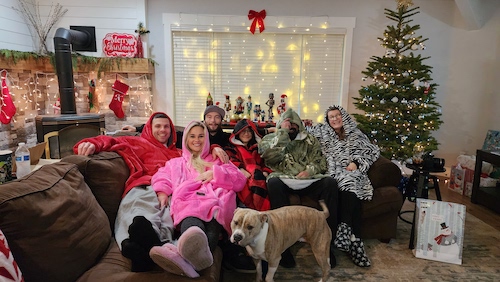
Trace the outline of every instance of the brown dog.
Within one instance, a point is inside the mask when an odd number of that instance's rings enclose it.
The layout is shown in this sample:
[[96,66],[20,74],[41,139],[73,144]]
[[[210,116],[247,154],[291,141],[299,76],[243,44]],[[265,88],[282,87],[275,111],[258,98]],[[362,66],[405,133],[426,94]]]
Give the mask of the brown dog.
[[322,270],[322,278],[320,281],[326,282],[330,268],[329,256],[332,233],[325,219],[329,216],[329,212],[324,201],[319,201],[323,211],[319,211],[310,207],[300,206],[288,206],[277,209],[264,212],[259,212],[253,209],[241,208],[236,209],[231,223],[232,233],[230,241],[239,245],[245,246],[248,252],[254,259],[257,270],[257,274],[256,281],[261,281],[262,275],[262,268],[261,261],[265,259],[268,263],[268,272],[265,278],[265,282],[271,282],[281,259],[281,253],[291,246],[300,239],[303,238],[309,243],[316,259]]

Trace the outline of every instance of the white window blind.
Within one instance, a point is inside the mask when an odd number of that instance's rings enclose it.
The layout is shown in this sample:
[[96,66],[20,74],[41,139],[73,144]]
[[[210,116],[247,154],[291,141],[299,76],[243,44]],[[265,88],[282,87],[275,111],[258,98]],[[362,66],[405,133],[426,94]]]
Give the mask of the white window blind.
[[[346,39],[346,29],[336,32],[315,32],[295,30],[288,32],[267,27],[265,32],[252,34],[243,28],[200,28],[199,22],[195,28],[188,25],[172,25],[168,37],[171,43],[172,65],[172,81],[173,103],[175,115],[175,124],[184,126],[192,120],[202,120],[208,93],[212,96],[214,103],[219,102],[219,106],[224,108],[225,95],[229,95],[233,110],[237,99],[242,96],[245,107],[245,115],[251,119],[255,117],[253,110],[256,104],[260,105],[268,121],[268,105],[269,93],[273,93],[275,104],[273,108],[274,122],[279,119],[277,111],[281,95],[286,95],[286,106],[297,111],[302,119],[311,119],[315,122],[322,122],[325,109],[330,105],[335,104],[345,105],[346,93],[343,85],[346,81],[345,64],[350,62],[350,45],[351,35]],[[248,116],[246,105],[248,96],[251,96],[253,107]],[[346,56],[346,42],[349,48]]]

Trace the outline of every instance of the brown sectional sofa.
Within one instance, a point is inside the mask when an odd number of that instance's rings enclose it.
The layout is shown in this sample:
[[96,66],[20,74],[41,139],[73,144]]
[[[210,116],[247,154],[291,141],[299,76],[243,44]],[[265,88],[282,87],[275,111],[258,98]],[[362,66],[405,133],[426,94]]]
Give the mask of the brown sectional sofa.
[[[63,158],[61,162],[44,166],[40,169],[21,179],[0,185],[0,228],[4,233],[26,281],[193,281],[220,281],[222,253],[218,247],[214,254],[214,265],[200,273],[201,277],[193,279],[175,275],[166,272],[159,268],[153,271],[141,273],[131,272],[130,260],[122,256],[112,235],[114,223],[125,182],[128,177],[129,171],[122,158],[114,152],[103,152],[87,157],[74,155]],[[387,159],[382,158],[373,164],[369,172],[369,176],[375,188],[375,194],[372,202],[366,202],[363,206],[363,237],[387,240],[395,238],[397,217],[403,201],[402,195],[396,187],[399,182],[401,175],[398,167]],[[295,204],[316,205],[311,199],[295,199]]]
[[123,160],[117,153],[103,152],[90,157],[78,156],[69,156],[54,164],[47,165],[21,179],[0,185],[0,229],[4,232],[14,257],[20,268],[26,281],[135,281],[219,281],[222,256],[222,251],[218,247],[214,254],[214,264],[209,268],[201,272],[199,278],[193,279],[168,273],[159,268],[153,271],[140,273],[131,272],[130,260],[122,256],[112,235],[117,210],[129,171]]

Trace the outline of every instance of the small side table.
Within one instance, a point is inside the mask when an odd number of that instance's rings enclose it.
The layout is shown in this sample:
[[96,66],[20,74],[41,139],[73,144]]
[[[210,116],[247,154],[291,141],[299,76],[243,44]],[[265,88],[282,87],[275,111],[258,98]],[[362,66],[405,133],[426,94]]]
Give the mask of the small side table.
[[[407,164],[406,166],[414,171],[410,178],[410,182],[409,185],[413,185],[412,189],[415,189],[414,197],[407,196],[407,199],[412,202],[416,202],[416,198],[421,198],[428,199],[428,190],[434,187],[435,191],[437,200],[441,202],[441,196],[439,186],[438,178],[430,173],[437,173],[446,171],[446,169],[442,169],[424,170],[422,166],[420,165]],[[400,212],[400,218],[404,221],[412,224],[412,227],[410,236],[409,249],[414,249],[415,222],[416,212],[415,214],[416,204],[413,211],[404,211]],[[412,222],[407,221],[401,218],[401,214],[405,213],[407,212],[413,212],[413,218]],[[432,186],[429,185],[429,180],[432,180]]]
[[500,152],[498,151],[477,150],[473,184],[472,188],[471,201],[473,203],[480,204],[485,206],[493,210],[498,213],[500,213],[500,188],[496,187],[480,187],[480,177],[482,169],[482,162],[484,161],[490,163],[494,165],[500,165]]

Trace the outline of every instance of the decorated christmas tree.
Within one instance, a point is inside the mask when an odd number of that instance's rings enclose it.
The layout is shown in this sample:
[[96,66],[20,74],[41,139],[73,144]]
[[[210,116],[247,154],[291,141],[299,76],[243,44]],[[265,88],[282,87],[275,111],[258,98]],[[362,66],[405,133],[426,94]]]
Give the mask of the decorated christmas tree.
[[355,98],[355,107],[365,112],[364,114],[354,114],[358,123],[359,128],[375,143],[380,147],[382,155],[390,159],[405,160],[413,157],[418,163],[417,155],[438,149],[438,141],[430,134],[442,125],[440,105],[435,100],[435,92],[437,84],[432,82],[431,73],[431,67],[422,62],[428,58],[415,53],[425,50],[424,39],[415,33],[420,29],[420,25],[410,25],[412,16],[418,13],[418,7],[411,8],[411,0],[398,0],[398,10],[385,9],[385,16],[396,23],[391,26],[387,26],[383,38],[378,38],[386,51],[384,56],[372,56],[366,70],[362,72],[365,76],[362,80],[367,81],[371,80],[371,84],[362,87],[359,91],[359,97]]

